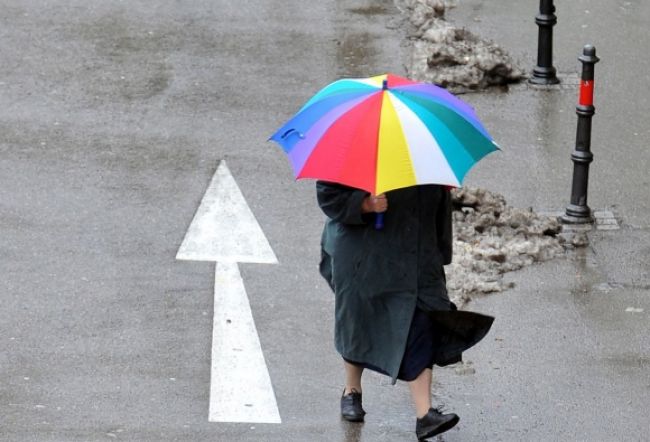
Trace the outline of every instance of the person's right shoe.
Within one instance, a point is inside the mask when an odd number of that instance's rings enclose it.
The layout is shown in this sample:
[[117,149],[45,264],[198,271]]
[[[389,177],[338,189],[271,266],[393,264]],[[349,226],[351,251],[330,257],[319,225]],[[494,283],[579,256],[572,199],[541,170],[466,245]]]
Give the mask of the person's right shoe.
[[341,416],[346,420],[352,422],[363,422],[364,420],[365,412],[362,407],[362,394],[354,390],[346,396],[344,391],[341,400]]
[[430,408],[427,414],[421,418],[416,418],[416,435],[419,441],[421,441],[447,431],[455,426],[459,420],[459,416],[453,413],[445,414],[441,413],[438,409]]

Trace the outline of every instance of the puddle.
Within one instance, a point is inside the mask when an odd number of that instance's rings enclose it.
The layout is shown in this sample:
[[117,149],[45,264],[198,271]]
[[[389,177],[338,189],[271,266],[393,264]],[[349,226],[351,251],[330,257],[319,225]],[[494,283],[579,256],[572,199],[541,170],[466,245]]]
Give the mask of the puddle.
[[342,442],[358,442],[362,440],[363,423],[352,423],[342,420],[341,422],[343,438],[342,437]]
[[346,33],[342,39],[336,41],[337,48],[336,51],[336,59],[338,66],[338,77],[366,77],[373,66],[378,53],[374,46],[372,36],[368,33]]
[[387,14],[388,10],[384,6],[378,5],[370,5],[365,7],[353,8],[347,10],[352,13],[370,17],[374,16]]

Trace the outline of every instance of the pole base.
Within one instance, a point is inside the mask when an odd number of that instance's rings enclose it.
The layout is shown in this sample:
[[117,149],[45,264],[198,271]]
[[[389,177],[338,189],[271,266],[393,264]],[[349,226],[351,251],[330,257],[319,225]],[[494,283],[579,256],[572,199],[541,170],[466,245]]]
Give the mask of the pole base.
[[529,83],[537,85],[552,85],[559,84],[560,82],[556,75],[556,69],[553,67],[542,67],[538,66],[533,69],[532,76],[528,79]]
[[594,219],[591,210],[588,206],[577,206],[571,205],[566,208],[566,213],[558,218],[564,224],[594,224]]

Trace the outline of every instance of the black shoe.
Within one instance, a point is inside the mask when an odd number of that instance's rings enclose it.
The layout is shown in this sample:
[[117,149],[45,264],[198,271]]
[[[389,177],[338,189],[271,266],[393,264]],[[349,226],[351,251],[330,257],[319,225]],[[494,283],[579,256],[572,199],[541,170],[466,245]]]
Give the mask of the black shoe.
[[426,415],[416,420],[416,433],[418,440],[423,440],[444,432],[454,427],[458,423],[459,419],[457,415],[452,413],[448,414],[442,414],[438,409],[430,408]]
[[363,422],[364,420],[365,412],[362,407],[362,394],[353,389],[351,393],[345,396],[345,389],[341,398],[341,416],[348,421],[353,422]]

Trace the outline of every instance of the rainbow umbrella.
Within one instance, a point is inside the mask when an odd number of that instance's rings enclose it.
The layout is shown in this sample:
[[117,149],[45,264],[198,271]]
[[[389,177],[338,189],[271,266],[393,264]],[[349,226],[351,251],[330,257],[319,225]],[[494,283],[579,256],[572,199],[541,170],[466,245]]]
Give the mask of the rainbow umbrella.
[[423,184],[439,184],[459,187],[470,168],[488,153],[495,151],[498,147],[478,119],[471,107],[444,89],[431,84],[420,83],[391,74],[387,74],[361,79],[341,79],[325,87],[309,100],[302,109],[275,133],[270,139],[280,144],[288,156],[296,179],[311,178],[338,183],[365,190],[375,195],[394,189]]

